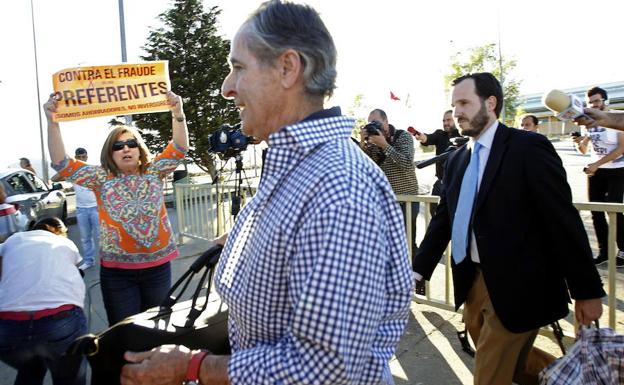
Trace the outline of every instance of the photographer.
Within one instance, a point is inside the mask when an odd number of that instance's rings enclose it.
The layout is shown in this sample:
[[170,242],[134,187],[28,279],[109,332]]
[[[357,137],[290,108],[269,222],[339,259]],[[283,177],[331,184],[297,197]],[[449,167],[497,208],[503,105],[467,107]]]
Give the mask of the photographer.
[[[418,184],[413,163],[414,159],[414,142],[410,134],[402,130],[396,130],[394,126],[388,124],[387,114],[382,109],[374,109],[368,116],[368,124],[360,129],[360,145],[364,152],[375,161],[386,175],[395,194],[418,194]],[[412,216],[411,220],[412,236],[415,241],[416,234],[416,220],[419,209],[419,202],[412,202]],[[400,202],[401,208],[405,217],[405,203]],[[413,240],[413,252],[416,250],[416,244]]]

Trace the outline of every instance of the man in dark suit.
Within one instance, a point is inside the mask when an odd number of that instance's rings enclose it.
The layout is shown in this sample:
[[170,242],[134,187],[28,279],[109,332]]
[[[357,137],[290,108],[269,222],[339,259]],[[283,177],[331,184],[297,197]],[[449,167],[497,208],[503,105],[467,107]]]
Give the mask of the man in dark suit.
[[601,298],[605,295],[600,278],[593,263],[588,239],[578,212],[572,205],[571,193],[561,161],[550,142],[542,135],[507,127],[497,121],[503,104],[502,89],[497,79],[490,73],[475,73],[453,80],[452,101],[453,113],[462,134],[472,139],[448,158],[443,184],[445,188],[440,203],[414,260],[414,268],[418,280],[430,278],[448,242],[452,239],[453,269],[455,304],[458,309],[464,303],[464,321],[476,347],[475,384],[509,385],[514,378],[521,383],[537,383],[534,377],[529,381],[524,380],[527,357],[539,328],[567,315],[570,296],[575,299],[575,315],[580,324],[589,324],[602,314]]

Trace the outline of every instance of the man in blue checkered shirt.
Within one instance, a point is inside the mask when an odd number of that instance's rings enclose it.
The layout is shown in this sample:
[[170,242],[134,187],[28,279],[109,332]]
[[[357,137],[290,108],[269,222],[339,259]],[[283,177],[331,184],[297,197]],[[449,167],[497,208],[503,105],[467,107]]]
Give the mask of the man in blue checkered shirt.
[[332,38],[316,11],[305,5],[271,1],[262,5],[243,25],[234,38],[230,55],[231,71],[222,86],[223,95],[233,100],[239,108],[244,132],[268,143],[263,175],[256,195],[241,212],[223,250],[215,279],[217,290],[229,307],[232,356],[202,355],[182,347],[166,346],[145,353],[126,353],[126,359],[137,364],[124,366],[122,379],[126,384],[147,383],[156,379],[172,384],[195,379],[202,384],[393,384],[388,364],[407,323],[412,286],[411,274],[402,215],[385,175],[349,138],[355,121],[341,115],[339,107],[323,110],[323,102],[335,88],[336,51]]

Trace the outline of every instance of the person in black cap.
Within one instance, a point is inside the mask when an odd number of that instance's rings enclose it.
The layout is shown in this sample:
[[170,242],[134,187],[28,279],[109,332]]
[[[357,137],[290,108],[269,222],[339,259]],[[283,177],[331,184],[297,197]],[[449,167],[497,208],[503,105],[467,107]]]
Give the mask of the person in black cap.
[[[81,249],[84,262],[80,265],[80,269],[85,270],[91,267],[95,264],[95,257],[98,249],[99,239],[99,220],[97,206],[97,200],[93,191],[74,183],[73,188],[75,192],[76,202],[76,218],[80,233]],[[79,160],[86,163],[88,159],[88,154],[85,148],[79,147],[75,149],[75,159]],[[59,173],[50,178],[54,183],[64,179]]]
[[[98,249],[99,237],[99,222],[97,205],[97,201],[93,191],[80,185],[74,184],[74,189],[76,197],[76,217],[80,232],[82,250],[83,254],[84,262],[81,269],[88,269],[94,265],[96,253]],[[88,159],[88,154],[86,148],[78,147],[75,151],[75,159],[79,160],[86,163]]]

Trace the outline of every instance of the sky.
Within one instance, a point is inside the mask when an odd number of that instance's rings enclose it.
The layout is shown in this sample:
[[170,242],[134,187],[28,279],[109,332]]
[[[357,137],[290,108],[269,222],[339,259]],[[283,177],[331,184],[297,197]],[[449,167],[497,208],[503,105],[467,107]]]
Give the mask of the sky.
[[[450,107],[443,80],[453,54],[481,45],[500,42],[503,57],[516,60],[516,69],[510,76],[521,81],[521,94],[544,93],[553,88],[562,89],[624,81],[624,47],[619,40],[624,12],[624,0],[607,0],[597,3],[575,0],[527,1],[461,0],[418,1],[408,0],[362,1],[341,0],[310,0],[306,2],[318,10],[334,39],[338,53],[338,89],[325,106],[341,105],[344,112],[353,111],[357,117],[365,118],[372,107],[385,109],[391,122],[401,129],[411,125],[426,133],[441,128],[442,113]],[[0,169],[17,165],[20,157],[29,157],[39,172],[41,156],[40,108],[52,90],[51,76],[55,71],[70,67],[121,63],[118,0],[33,0],[36,38],[37,71],[35,65],[30,0],[0,1],[0,39],[3,54],[0,63],[0,101],[4,139],[0,143]],[[150,30],[161,25],[156,17],[172,5],[170,0],[124,0],[128,62],[138,62]],[[68,153],[79,146],[87,148],[93,161],[98,161],[102,143],[108,133],[108,117],[61,123],[61,128]],[[220,35],[231,40],[241,23],[262,2],[249,0],[203,0],[204,7],[219,6],[222,10],[219,26]],[[48,160],[45,116],[41,113],[45,150]],[[363,95],[362,107],[352,108],[356,95]],[[402,101],[390,101],[390,90]],[[37,73],[41,98],[37,94]]]

